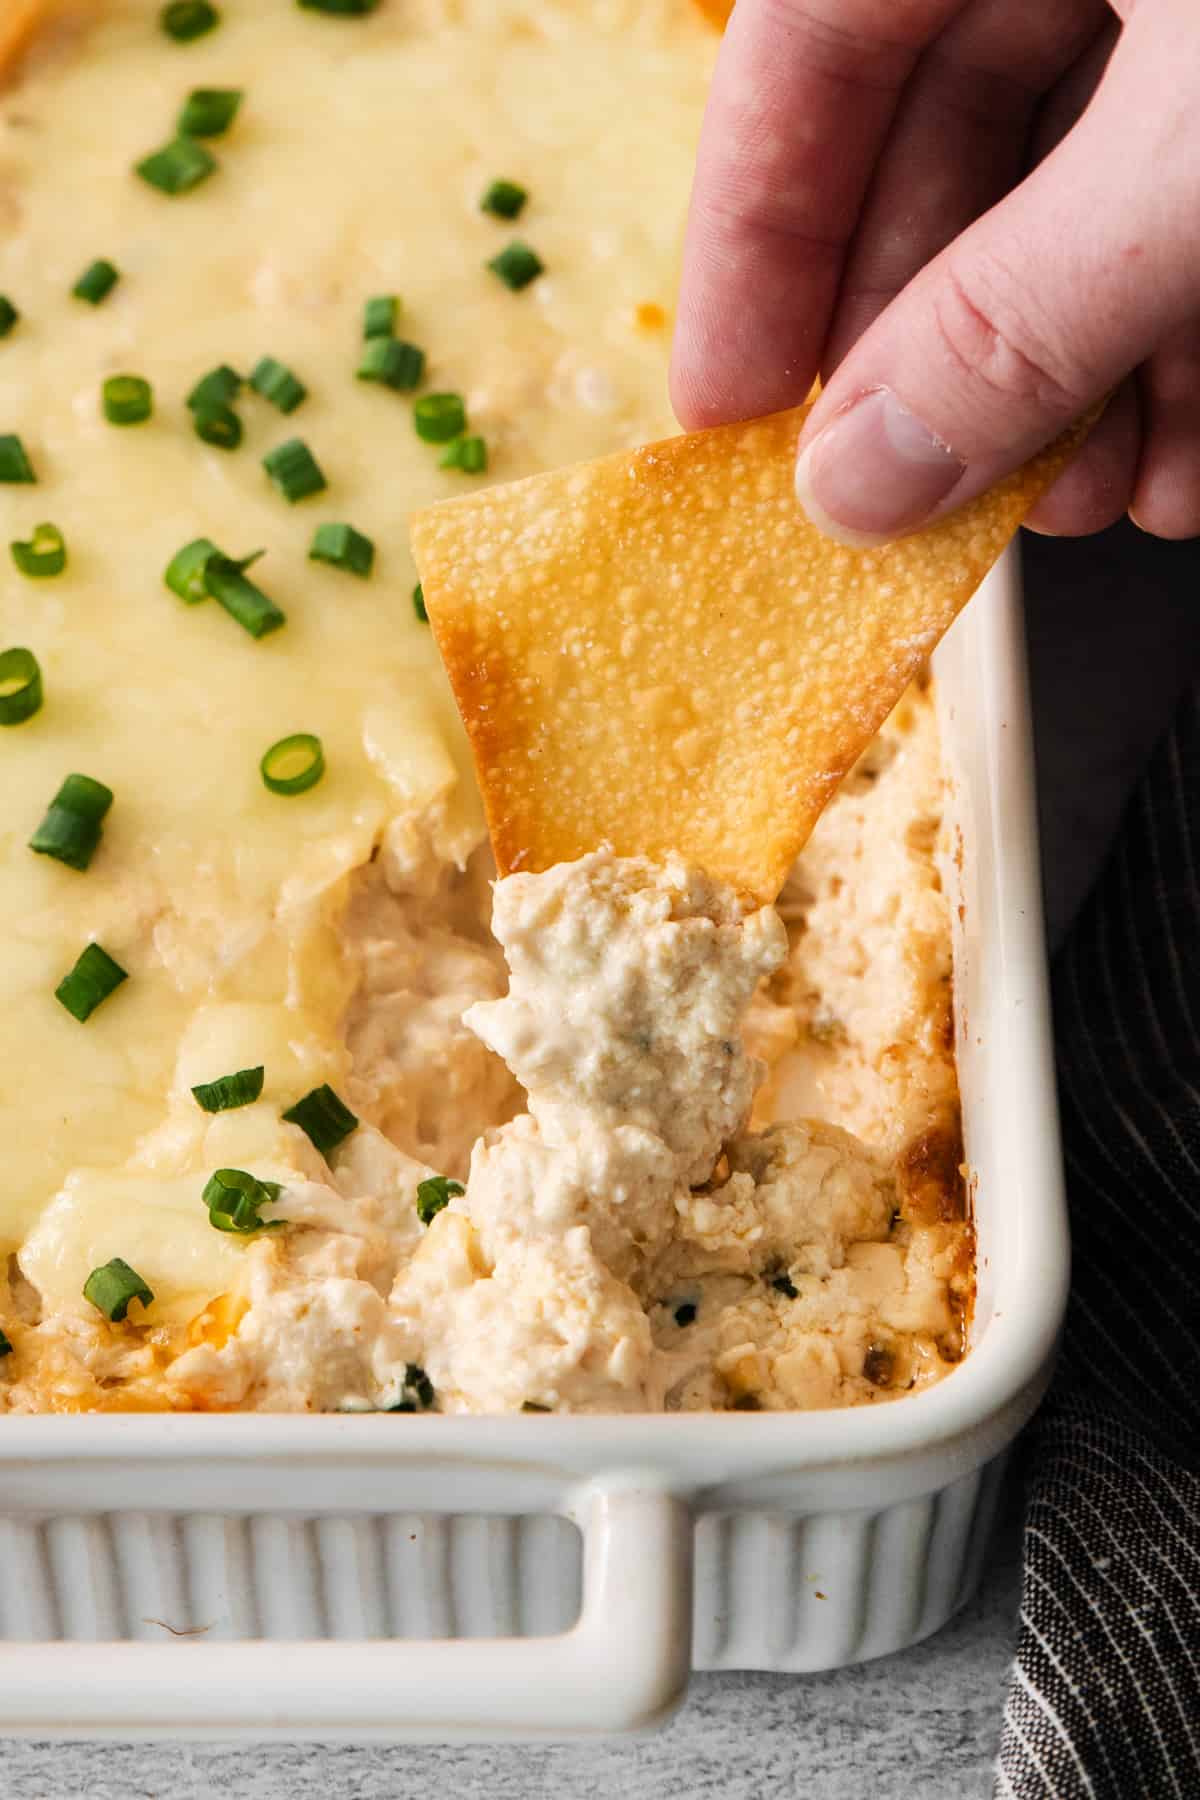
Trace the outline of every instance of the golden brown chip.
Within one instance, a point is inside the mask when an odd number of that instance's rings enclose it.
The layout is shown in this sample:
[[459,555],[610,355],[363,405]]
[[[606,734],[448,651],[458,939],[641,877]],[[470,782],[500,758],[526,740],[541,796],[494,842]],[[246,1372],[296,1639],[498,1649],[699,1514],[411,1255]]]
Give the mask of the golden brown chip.
[[719,29],[723,29],[732,13],[735,0],[695,0],[695,4],[708,20]]
[[794,496],[794,454],[806,407],[759,420],[705,430],[444,503],[414,515],[411,534],[429,616],[470,738],[500,869],[539,870],[608,843],[621,855],[677,853],[758,900],[772,900],[827,800],[1035,502],[1082,439],[1083,425],[989,493],[923,533],[869,551],[836,545],[808,522]]

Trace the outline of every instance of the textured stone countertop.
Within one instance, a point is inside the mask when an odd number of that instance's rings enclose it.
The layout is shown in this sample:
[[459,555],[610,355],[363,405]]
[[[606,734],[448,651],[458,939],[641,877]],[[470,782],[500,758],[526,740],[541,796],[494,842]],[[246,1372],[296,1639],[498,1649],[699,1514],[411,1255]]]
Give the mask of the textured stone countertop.
[[[0,1795],[5,1800],[388,1800],[610,1800],[790,1800],[987,1800],[1017,1606],[1018,1558],[1016,1507],[1011,1502],[978,1596],[944,1632],[915,1650],[852,1669],[809,1678],[748,1674],[698,1677],[683,1710],[663,1732],[637,1741],[541,1746],[438,1748],[0,1743]],[[1198,544],[1160,545],[1125,525],[1084,544],[1034,539],[1025,548],[1044,854],[1052,935],[1059,936],[1093,874],[1130,782],[1165,722],[1176,694],[1200,665],[1200,609],[1195,604]]]

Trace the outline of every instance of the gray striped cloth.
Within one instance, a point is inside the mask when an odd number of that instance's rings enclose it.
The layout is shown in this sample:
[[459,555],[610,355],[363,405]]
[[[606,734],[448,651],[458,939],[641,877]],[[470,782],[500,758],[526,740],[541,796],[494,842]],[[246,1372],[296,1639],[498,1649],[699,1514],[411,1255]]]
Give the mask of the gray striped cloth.
[[994,1800],[1192,1800],[1200,1796],[1200,700],[1187,698],[1131,803],[1109,863],[1056,964],[1054,982],[1060,1085],[1075,1264],[1063,1357],[1052,1393],[1028,1439],[1029,1477],[1019,1634],[1006,1704]]

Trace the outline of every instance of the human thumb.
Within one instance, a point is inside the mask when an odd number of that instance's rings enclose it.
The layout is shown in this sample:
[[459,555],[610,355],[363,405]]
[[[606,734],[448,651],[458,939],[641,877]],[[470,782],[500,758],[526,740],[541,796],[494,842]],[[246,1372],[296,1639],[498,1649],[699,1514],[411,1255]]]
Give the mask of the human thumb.
[[899,536],[956,508],[1011,472],[1111,389],[1169,333],[1200,311],[1200,45],[1200,23],[1191,0],[1162,0],[1136,8],[1090,106],[1071,132],[1019,187],[953,242],[901,292],[850,351],[818,399],[800,438],[796,478],[798,498],[815,523],[831,535],[859,545]]

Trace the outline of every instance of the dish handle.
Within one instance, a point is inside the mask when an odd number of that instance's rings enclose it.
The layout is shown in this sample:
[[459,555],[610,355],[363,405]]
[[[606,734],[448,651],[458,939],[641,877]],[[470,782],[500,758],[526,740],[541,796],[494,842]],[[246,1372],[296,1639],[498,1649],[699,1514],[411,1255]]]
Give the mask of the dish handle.
[[28,1735],[195,1736],[421,1739],[552,1737],[642,1730],[661,1722],[684,1696],[691,1662],[692,1522],[687,1504],[667,1491],[603,1477],[572,1494],[567,1509],[583,1532],[583,1602],[578,1622],[562,1635],[533,1638],[319,1641],[181,1639],[169,1646],[139,1642],[11,1642],[0,1647],[0,1730]]

